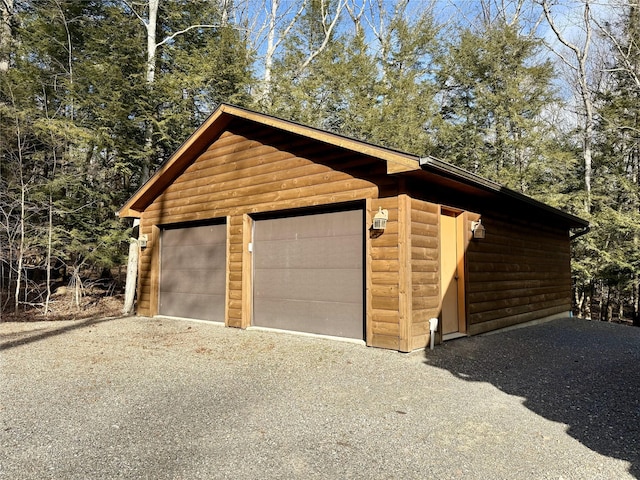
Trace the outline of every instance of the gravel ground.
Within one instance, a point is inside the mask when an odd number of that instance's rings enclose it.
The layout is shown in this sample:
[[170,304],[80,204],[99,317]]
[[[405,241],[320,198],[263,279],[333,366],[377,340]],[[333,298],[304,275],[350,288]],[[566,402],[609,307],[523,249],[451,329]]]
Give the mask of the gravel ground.
[[221,328],[207,324],[165,319],[123,318],[66,322],[0,323],[0,479],[253,479],[257,478],[612,479],[640,477],[640,329],[573,318],[486,336],[455,340],[431,351],[403,354],[346,343],[284,334]]

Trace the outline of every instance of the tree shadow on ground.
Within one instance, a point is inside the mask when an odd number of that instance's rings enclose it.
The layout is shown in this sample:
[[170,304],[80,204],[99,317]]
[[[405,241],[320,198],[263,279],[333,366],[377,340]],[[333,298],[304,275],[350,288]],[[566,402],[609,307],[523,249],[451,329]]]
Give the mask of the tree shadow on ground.
[[60,327],[58,323],[48,323],[46,327],[16,333],[4,336],[3,340],[0,344],[0,351],[8,350],[13,348],[43,340],[66,333],[71,331],[114,320],[121,317],[109,317],[91,318],[75,321],[71,324]]
[[567,433],[590,449],[603,455],[630,462],[630,474],[640,479],[640,329],[631,327],[577,319],[563,319],[540,325],[484,336],[466,338],[453,341],[426,352],[426,364],[447,370],[463,380],[490,383],[505,393],[525,398],[524,405],[532,411],[547,419],[567,425]]

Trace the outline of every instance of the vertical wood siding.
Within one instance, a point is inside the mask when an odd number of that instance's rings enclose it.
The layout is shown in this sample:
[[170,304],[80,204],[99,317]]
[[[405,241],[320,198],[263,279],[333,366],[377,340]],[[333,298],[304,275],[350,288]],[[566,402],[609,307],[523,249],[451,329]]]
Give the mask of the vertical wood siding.
[[411,338],[410,346],[411,350],[424,347],[429,343],[429,318],[439,317],[439,299],[440,295],[439,282],[439,269],[438,226],[439,206],[435,204],[413,199],[411,203],[411,261],[412,305]]
[[569,311],[571,306],[570,244],[566,233],[546,228],[542,225],[534,225],[483,216],[482,220],[486,230],[486,238],[482,240],[471,240],[467,254],[467,312],[470,334],[475,334]]

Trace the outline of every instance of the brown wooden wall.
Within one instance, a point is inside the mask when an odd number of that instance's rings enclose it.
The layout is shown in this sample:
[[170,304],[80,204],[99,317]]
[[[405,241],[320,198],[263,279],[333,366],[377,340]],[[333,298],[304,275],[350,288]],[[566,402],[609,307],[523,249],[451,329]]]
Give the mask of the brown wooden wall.
[[570,311],[571,306],[570,244],[567,232],[549,229],[541,225],[531,225],[511,219],[496,219],[483,214],[482,221],[486,229],[486,239],[470,241],[467,256],[467,314],[469,334],[476,334],[524,322]]
[[244,232],[243,217],[238,215],[228,216],[228,244],[227,273],[228,277],[227,286],[228,291],[227,296],[225,322],[228,326],[238,327],[242,327],[243,314],[242,303],[243,299],[242,295],[243,283],[243,255],[244,247],[243,236]]
[[429,319],[439,316],[440,301],[439,274],[440,269],[439,246],[439,205],[413,199],[411,203],[411,271],[412,293],[412,310],[410,340],[410,350],[425,347],[430,342],[429,333]]
[[426,346],[429,341],[429,318],[437,317],[439,313],[439,264],[438,225],[439,205],[413,199],[404,194],[397,197],[376,200],[372,202],[371,212],[376,212],[379,206],[389,211],[389,218],[387,227],[381,236],[370,240],[370,275],[371,290],[370,309],[372,332],[369,344],[404,351],[410,351]]
[[[160,226],[164,225],[222,218],[226,220],[228,232],[226,325],[243,328],[250,325],[251,299],[251,261],[248,247],[251,237],[251,214],[361,200],[369,202],[370,208],[367,217],[370,225],[371,215],[380,206],[389,210],[390,220],[384,235],[366,242],[367,290],[367,344],[380,347],[400,349],[399,255],[398,236],[398,197],[392,194],[396,188],[393,179],[386,175],[385,163],[333,148],[320,147],[312,141],[284,135],[274,137],[273,130],[236,127],[232,125],[143,212],[141,219],[141,233],[149,235],[148,247],[141,252],[138,296],[138,313],[142,315],[157,315]],[[391,197],[378,199],[380,191]]]
[[[138,314],[151,316],[158,313],[159,249],[160,226],[223,218],[227,226],[227,298],[224,322],[229,326],[244,328],[250,325],[252,290],[250,242],[253,214],[358,201],[366,208],[367,228],[379,206],[389,211],[388,227],[381,236],[371,239],[365,231],[366,307],[366,340],[368,345],[405,351],[421,348],[429,343],[429,319],[440,315],[439,205],[429,198],[418,199],[425,192],[400,193],[401,175],[388,175],[385,162],[266,127],[234,122],[141,214],[141,233],[148,236],[148,247],[141,252],[138,291]],[[541,227],[534,229],[526,224],[487,215],[481,217],[488,233],[485,239],[468,243],[464,276],[467,300],[463,301],[469,335],[570,310],[570,266],[569,243],[566,232]],[[465,223],[478,217],[474,214],[465,213]]]
[[400,279],[400,270],[398,236],[398,197],[382,199],[376,199],[371,202],[371,212],[378,212],[378,206],[388,210],[389,216],[387,227],[382,235],[377,238],[370,239],[369,256],[369,280],[370,290],[367,301],[370,317],[370,327],[367,332],[367,344],[398,350],[400,346],[400,303],[399,299]]

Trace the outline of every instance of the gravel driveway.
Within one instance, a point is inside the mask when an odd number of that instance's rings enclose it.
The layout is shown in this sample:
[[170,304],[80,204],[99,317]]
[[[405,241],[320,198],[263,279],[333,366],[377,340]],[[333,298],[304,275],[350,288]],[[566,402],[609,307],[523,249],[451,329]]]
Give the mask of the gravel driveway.
[[623,479],[640,477],[640,329],[572,318],[487,336],[455,340],[432,351],[404,354],[340,342],[283,334],[222,328],[209,324],[165,319],[123,318],[92,321],[21,323],[0,323],[0,479],[254,479],[258,478],[547,479]]

